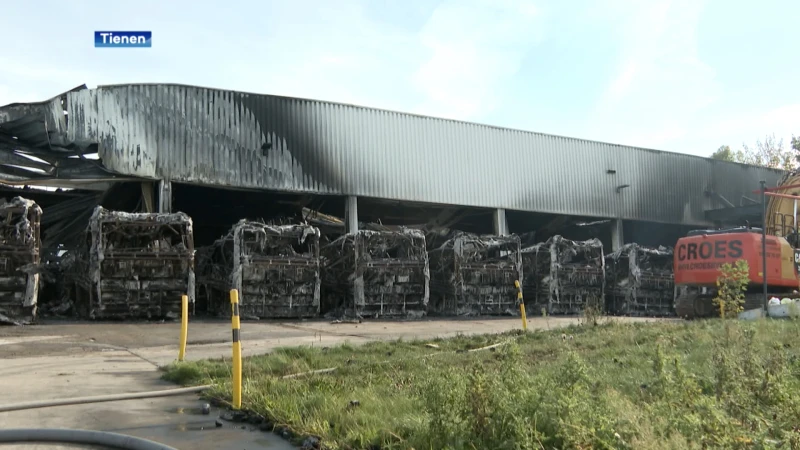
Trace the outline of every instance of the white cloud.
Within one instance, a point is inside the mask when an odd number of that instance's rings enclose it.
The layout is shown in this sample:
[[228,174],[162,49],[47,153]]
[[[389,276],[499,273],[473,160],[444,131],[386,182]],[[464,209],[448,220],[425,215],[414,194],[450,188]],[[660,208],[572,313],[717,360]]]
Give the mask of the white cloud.
[[464,120],[473,119],[497,107],[498,90],[518,72],[521,63],[528,50],[542,38],[539,12],[532,2],[525,0],[488,1],[484,0],[446,0],[435,11],[420,33],[420,42],[429,58],[414,74],[412,78],[414,84],[427,98],[414,109],[420,113]]
[[721,142],[717,145],[725,144],[738,149],[743,143],[752,146],[758,138],[762,140],[768,135],[774,134],[778,140],[783,139],[784,145],[788,146],[793,134],[800,137],[800,103],[783,106],[769,110],[751,111],[729,118],[717,121],[713,121],[699,133],[698,139],[708,138],[718,140],[721,135],[731,140],[727,142]]
[[541,39],[540,13],[531,0],[446,0],[436,7],[420,29],[376,21],[370,18],[360,2],[345,0],[334,7],[312,8],[281,3],[279,14],[286,17],[286,21],[278,21],[270,27],[270,36],[314,36],[314,39],[296,40],[288,47],[285,40],[276,40],[256,48],[251,41],[245,51],[269,56],[262,59],[248,59],[226,66],[230,74],[225,81],[227,85],[243,90],[342,102],[465,120],[480,120],[481,115],[497,106],[499,94],[505,83],[514,77],[526,52]]
[[415,35],[390,24],[377,23],[368,17],[358,1],[343,0],[334,6],[311,7],[307,4],[277,3],[275,13],[284,19],[271,24],[267,36],[250,40],[242,51],[249,55],[266,55],[262,58],[255,57],[232,61],[227,67],[230,74],[225,81],[229,88],[247,91],[308,98],[392,109],[409,110],[414,103],[407,94],[407,78],[422,61]]
[[623,45],[617,74],[609,84],[596,109],[590,125],[592,138],[645,147],[663,147],[686,134],[701,111],[719,98],[721,89],[715,78],[715,71],[699,58],[697,48],[697,30],[699,18],[704,6],[701,0],[668,0],[656,2],[611,2],[609,13],[618,13],[625,9],[629,11],[619,25],[619,38]]
[[39,64],[22,63],[6,58],[0,58],[0,65],[3,69],[0,75],[0,106],[12,103],[25,102],[37,102],[47,100],[63,92],[73,88],[85,82],[87,73],[68,69],[48,64]]
[[[705,0],[586,0],[587,9],[531,0],[445,0],[438,4],[424,0],[391,9],[409,15],[396,19],[388,13],[375,15],[367,0],[342,0],[334,4],[321,0],[299,0],[254,4],[247,18],[233,12],[196,8],[186,15],[177,14],[184,8],[177,2],[159,15],[138,18],[136,23],[151,20],[159,40],[153,51],[115,52],[75,46],[74,42],[91,42],[89,31],[98,23],[122,23],[111,13],[91,10],[70,28],[79,29],[68,43],[52,43],[34,34],[0,58],[0,104],[44,100],[84,82],[89,85],[136,82],[176,82],[252,92],[312,98],[481,122],[495,109],[494,123],[510,125],[530,110],[542,115],[543,108],[561,109],[559,116],[576,118],[543,125],[541,119],[531,120],[524,126],[542,132],[555,132],[585,138],[707,155],[721,144],[736,146],[773,132],[788,141],[800,120],[800,99],[787,97],[783,108],[746,109],[753,102],[727,108],[714,104],[722,92],[714,71],[698,57],[696,32]],[[509,102],[509,83],[524,84],[517,79],[521,65],[532,49],[543,41],[545,24],[564,41],[589,42],[586,52],[620,51],[619,59],[608,62],[616,69],[594,109],[588,128],[579,119],[585,112],[581,98],[569,98],[571,86],[554,83],[552,90],[566,100],[523,97],[515,92],[517,102]],[[595,73],[584,73],[575,90],[590,86],[602,71],[602,67]],[[543,47],[537,70],[548,71],[552,55]],[[195,43],[195,30],[208,29],[208,35]],[[564,54],[564,59],[576,59],[575,70],[585,70],[574,54]],[[726,92],[727,104],[736,105],[735,92]],[[58,10],[50,13],[49,20],[59,23]],[[141,10],[128,6],[124,15],[132,15]],[[596,36],[597,47],[585,35]],[[170,20],[176,13],[183,21]],[[612,38],[617,48],[606,44]],[[708,112],[711,104],[719,111]]]

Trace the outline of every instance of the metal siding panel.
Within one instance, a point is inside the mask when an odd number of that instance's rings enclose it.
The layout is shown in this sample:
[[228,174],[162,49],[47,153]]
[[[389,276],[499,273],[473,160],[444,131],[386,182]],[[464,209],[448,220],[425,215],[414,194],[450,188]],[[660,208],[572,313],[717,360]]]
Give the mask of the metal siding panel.
[[[434,130],[434,126],[431,120],[415,118],[410,118],[410,128],[414,133],[418,123],[423,125],[419,134],[415,152],[426,161],[425,169],[419,172],[419,179],[413,194],[417,200],[424,197],[426,192],[434,192],[439,184],[431,181],[438,176],[442,177],[441,183],[447,180],[451,183],[449,191],[443,190],[440,198],[448,203],[455,197],[470,199],[474,198],[473,192],[471,192],[469,183],[464,183],[467,176],[466,169],[469,164],[468,156],[459,151],[461,147],[461,141],[467,138],[466,136],[453,136],[449,127],[444,123],[437,134]],[[448,141],[452,141],[451,145],[447,145]],[[464,130],[465,135],[469,130]]]
[[[401,130],[404,122],[403,118],[396,118],[392,120],[388,117],[383,117],[383,124],[388,128],[388,141],[385,149],[384,162],[382,173],[382,186],[383,184],[382,195],[385,197],[391,197],[391,188],[389,182],[398,165],[402,164],[403,158],[402,150],[403,146],[401,142],[403,135]],[[417,168],[424,165],[424,160],[415,160]]]
[[[426,151],[432,158],[431,165],[448,166],[453,167],[457,170],[447,170],[442,174],[453,183],[454,190],[447,196],[442,199],[451,204],[454,198],[462,198],[472,204],[476,203],[475,199],[476,193],[471,189],[479,182],[487,183],[485,172],[470,170],[473,163],[472,158],[492,157],[492,153],[477,155],[464,151],[469,143],[475,139],[469,126],[464,127],[463,135],[455,136],[447,121],[442,124],[443,132],[437,134],[433,119],[425,119],[426,128],[423,140],[420,144],[421,148],[426,147],[428,143],[435,143],[435,147],[430,148]],[[417,194],[418,198],[422,197],[424,193],[433,187],[425,182],[425,190]],[[457,179],[453,180],[452,173],[457,174]],[[470,181],[470,175],[478,179]],[[448,145],[448,140],[452,140],[452,144]]]
[[[417,173],[415,183],[408,186],[412,189],[407,194],[418,200],[428,191],[433,192],[440,184],[433,181],[437,176],[450,180],[462,178],[464,165],[462,156],[454,152],[448,156],[442,157],[449,150],[443,145],[444,141],[451,138],[449,131],[445,126],[437,135],[431,134],[431,125],[429,121],[422,120],[418,131],[412,119],[410,129],[417,137],[412,154],[425,164]],[[462,192],[464,197],[471,195],[458,182],[454,181],[449,193],[445,190],[440,190],[442,198],[447,199],[452,197],[455,192]],[[457,148],[457,143],[450,148]]]
[[[712,187],[735,204],[766,178],[774,186],[781,174],[776,171],[663,152],[330,103],[175,85],[133,85],[103,87],[69,93],[68,139],[98,141],[102,160],[109,169],[126,175],[253,188],[379,197],[402,200],[668,222],[691,221],[702,224],[704,209],[723,206],[704,196],[703,191]],[[263,157],[261,145],[269,141],[273,146]],[[619,184],[632,185],[617,195],[614,188]],[[610,168],[618,170],[616,176],[605,173]]]
[[381,124],[376,121],[376,115],[369,110],[365,110],[366,115],[365,122],[369,125],[364,128],[366,143],[366,156],[365,160],[369,168],[366,172],[367,178],[367,192],[374,192],[376,196],[380,196],[379,188],[377,178],[379,174],[380,166],[378,165],[376,156],[380,150],[377,144],[377,140],[375,134],[375,128]]

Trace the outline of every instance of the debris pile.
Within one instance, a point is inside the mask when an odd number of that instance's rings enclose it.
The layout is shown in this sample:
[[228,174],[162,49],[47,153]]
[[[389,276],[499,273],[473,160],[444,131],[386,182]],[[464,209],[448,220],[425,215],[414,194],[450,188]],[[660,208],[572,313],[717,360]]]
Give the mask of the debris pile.
[[323,282],[325,293],[324,311],[339,316],[372,317],[420,317],[427,314],[430,275],[424,234],[419,230],[401,227],[396,231],[383,231],[361,230],[354,234],[344,235],[322,248],[322,254],[325,259]]
[[192,222],[188,215],[181,213],[127,213],[107,210],[98,206],[90,218],[84,245],[76,250],[74,261],[70,266],[68,276],[74,284],[76,309],[79,315],[90,318],[124,319],[129,318],[178,318],[181,313],[181,295],[189,295],[190,305],[194,304],[195,284],[193,234]]
[[241,317],[260,318],[306,318],[318,316],[320,309],[320,284],[319,229],[306,225],[269,225],[259,222],[240,220],[225,236],[198,253],[198,283],[210,313],[227,317],[231,316],[230,289],[239,290],[240,313]]
[[439,247],[429,252],[431,263],[431,290],[434,301],[431,305],[437,313],[451,315],[480,315],[517,314],[516,298],[517,292],[514,282],[520,279],[522,274],[522,263],[520,255],[520,240],[518,236],[482,236],[461,232],[457,232]]
[[35,202],[21,197],[15,197],[11,201],[0,204],[0,323],[13,324],[27,323],[36,319],[38,304],[40,251],[41,247],[40,226],[42,210]]
[[607,293],[609,310],[615,314],[635,316],[675,316],[674,303],[673,249],[665,247],[653,248],[643,247],[635,243],[626,245],[606,257],[607,275]]
[[579,314],[587,307],[604,308],[605,266],[602,243],[597,239],[582,241],[572,241],[557,235],[546,241],[522,250],[523,265],[525,270],[523,286],[528,288],[528,292],[535,292],[532,299],[537,309],[544,308],[548,314]]

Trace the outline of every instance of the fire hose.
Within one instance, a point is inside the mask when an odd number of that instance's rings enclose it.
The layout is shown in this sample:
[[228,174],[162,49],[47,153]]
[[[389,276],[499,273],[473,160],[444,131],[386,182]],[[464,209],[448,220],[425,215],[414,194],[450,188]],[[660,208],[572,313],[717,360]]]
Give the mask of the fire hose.
[[14,429],[0,430],[0,444],[17,443],[25,442],[75,444],[88,445],[125,450],[178,450],[172,447],[152,441],[121,434],[109,432],[73,429]]
[[115,401],[170,396],[198,392],[208,389],[211,385],[200,386],[172,389],[135,393],[106,395],[85,397],[79,397],[56,400],[50,400],[20,403],[4,405],[0,405],[0,412],[4,412],[69,405]]
[[[0,430],[0,444],[27,442],[39,442],[90,445],[126,450],[177,450],[177,449],[152,441],[116,433],[90,430],[30,428],[32,429],[14,429]],[[39,401],[4,405],[0,405],[0,412],[6,412],[49,407],[124,400],[170,396],[197,392],[210,388],[210,385],[135,393],[118,394]]]

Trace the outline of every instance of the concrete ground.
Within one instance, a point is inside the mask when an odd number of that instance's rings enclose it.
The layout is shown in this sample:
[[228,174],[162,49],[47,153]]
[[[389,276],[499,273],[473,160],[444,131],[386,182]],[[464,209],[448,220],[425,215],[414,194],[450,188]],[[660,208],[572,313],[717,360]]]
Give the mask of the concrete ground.
[[[167,389],[176,387],[160,380],[157,368],[175,360],[178,352],[179,323],[79,323],[51,322],[27,327],[0,327],[0,381],[0,403],[5,404],[29,401]],[[226,423],[222,428],[214,426],[218,413],[213,407],[210,415],[200,414],[201,402],[195,394],[181,396],[68,406],[0,413],[1,428],[60,427],[112,431],[150,439],[182,449],[290,449],[289,444],[273,434]],[[305,345],[328,346],[346,342],[357,344],[379,340],[445,337],[466,334],[496,333],[520,328],[519,318],[478,318],[459,320],[430,320],[399,322],[368,321],[359,324],[316,321],[279,322],[242,322],[243,356],[264,354],[277,347]],[[190,321],[187,354],[189,360],[226,357],[230,355],[231,330],[228,321],[194,321]],[[529,319],[529,329],[556,328],[579,322],[577,318],[536,318]],[[20,449],[69,447],[37,444],[3,447]],[[657,319],[618,318],[619,321],[653,321]]]

